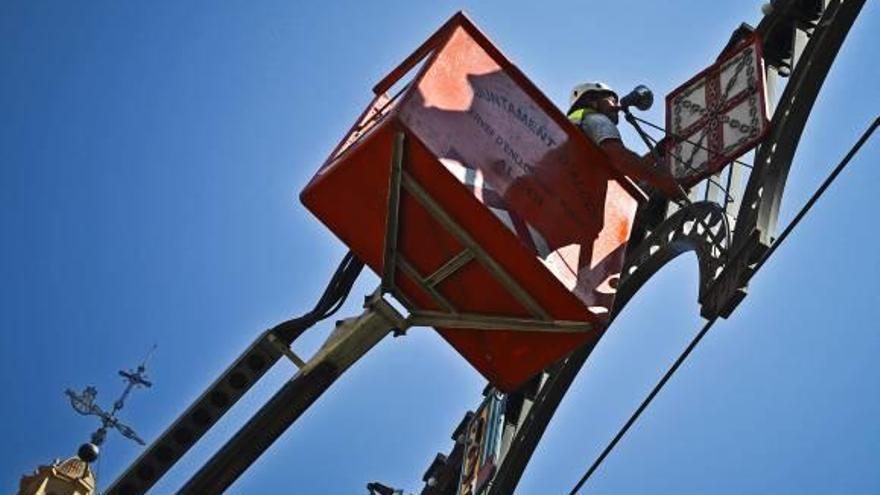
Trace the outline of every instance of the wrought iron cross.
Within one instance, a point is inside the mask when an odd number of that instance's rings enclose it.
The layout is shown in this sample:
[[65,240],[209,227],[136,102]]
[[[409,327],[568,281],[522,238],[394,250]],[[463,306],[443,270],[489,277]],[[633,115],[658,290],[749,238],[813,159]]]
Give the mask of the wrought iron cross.
[[113,404],[112,409],[108,412],[104,410],[96,403],[97,389],[92,386],[87,386],[81,394],[69,389],[64,391],[70,400],[71,406],[77,413],[87,416],[91,415],[96,416],[101,420],[101,425],[91,436],[91,442],[98,447],[104,442],[108,430],[115,429],[125,437],[134,441],[141,445],[145,445],[145,443],[132,428],[120,422],[116,415],[124,407],[125,401],[133,389],[141,387],[149,388],[153,385],[146,377],[146,362],[156,347],[155,344],[144,360],[135,370],[120,370],[118,374],[125,379],[126,385],[121,395]]

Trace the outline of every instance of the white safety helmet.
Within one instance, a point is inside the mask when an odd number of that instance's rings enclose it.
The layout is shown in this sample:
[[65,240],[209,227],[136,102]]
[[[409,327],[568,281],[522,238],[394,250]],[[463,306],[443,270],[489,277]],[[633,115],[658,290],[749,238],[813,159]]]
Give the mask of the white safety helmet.
[[602,82],[596,82],[588,82],[576,85],[572,90],[570,96],[570,105],[573,105],[582,95],[593,92],[600,93],[611,93],[616,99],[618,96],[614,90],[609,86]]

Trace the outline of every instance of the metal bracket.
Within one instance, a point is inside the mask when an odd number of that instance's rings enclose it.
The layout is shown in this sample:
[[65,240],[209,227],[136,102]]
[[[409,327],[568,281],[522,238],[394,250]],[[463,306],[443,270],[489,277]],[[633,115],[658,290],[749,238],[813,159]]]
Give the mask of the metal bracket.
[[536,332],[578,333],[594,330],[594,324],[584,322],[561,320],[554,320],[550,321],[525,318],[491,316],[476,314],[453,314],[429,311],[418,311],[411,314],[406,321],[411,326],[429,326],[449,328],[464,328],[478,330],[506,330]]
[[[581,321],[554,320],[540,304],[487,252],[469,235],[417,181],[404,170],[406,135],[400,131],[394,138],[391,164],[383,255],[382,283],[379,289],[367,298],[365,306],[381,315],[392,324],[395,335],[401,335],[411,326],[425,326],[482,330],[506,330],[536,332],[584,332],[594,330],[596,325]],[[432,273],[424,276],[398,250],[400,200],[403,189],[439,223],[465,247]],[[438,284],[473,262],[480,263],[530,314],[531,318],[506,317],[493,315],[461,313],[438,289]],[[381,296],[386,293],[392,294],[400,301],[407,301],[399,292],[395,282],[397,268],[426,292],[443,311],[416,311],[411,304],[405,304],[410,314],[405,318]]]
[[384,239],[383,254],[382,292],[390,292],[394,289],[395,272],[397,257],[397,246],[399,226],[400,189],[405,147],[405,134],[400,132],[395,135],[393,143],[391,168],[389,176],[388,205],[386,217],[386,230]]
[[293,351],[290,347],[285,345],[275,334],[270,332],[267,336],[268,342],[287,358],[298,368],[303,368],[306,363],[296,354]]

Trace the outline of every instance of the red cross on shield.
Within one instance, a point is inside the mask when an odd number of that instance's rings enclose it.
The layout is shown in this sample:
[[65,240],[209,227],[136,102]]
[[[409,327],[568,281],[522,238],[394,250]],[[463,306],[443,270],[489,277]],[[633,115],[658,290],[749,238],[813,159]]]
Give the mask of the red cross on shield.
[[724,166],[756,146],[769,129],[761,39],[753,33],[735,48],[727,52],[715,63],[666,96],[667,139],[666,154],[669,169],[678,182],[687,188],[720,171]]

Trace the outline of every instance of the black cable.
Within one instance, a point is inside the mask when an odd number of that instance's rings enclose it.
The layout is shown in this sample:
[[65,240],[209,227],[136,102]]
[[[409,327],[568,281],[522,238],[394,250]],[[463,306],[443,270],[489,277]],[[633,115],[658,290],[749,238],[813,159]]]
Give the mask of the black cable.
[[[632,121],[627,118],[627,119],[639,133],[648,146],[655,158],[655,161],[660,162],[655,151],[659,142],[654,138],[645,132]],[[706,180],[718,187],[725,196],[725,202],[728,203],[733,202],[733,198],[729,193],[726,188],[716,181],[711,177],[707,177]],[[669,155],[676,159],[692,171],[697,172],[699,171],[695,169],[680,156],[669,150]],[[630,117],[634,120],[649,124],[654,127],[657,127],[635,116],[628,112],[627,113],[628,117]]]
[[[669,136],[692,145],[700,149],[717,155],[722,154],[717,151],[711,149],[681,136],[651,122],[637,117],[633,116],[634,119],[664,133],[665,136]],[[752,170],[753,166],[751,165],[736,159],[729,160]],[[678,160],[682,160],[680,156]]]
[[[724,194],[726,203],[731,203],[734,201],[727,189],[709,175],[704,179],[713,184]],[[689,169],[695,172],[699,171],[695,169],[689,164],[679,155],[676,154],[670,150],[668,150],[669,155],[676,159],[682,163]]]
[[756,265],[752,273],[752,277],[760,269],[769,257],[786,238],[790,233],[817,201],[819,198],[847,165],[880,124],[880,117],[876,117],[872,124],[869,126],[859,139],[842,160],[829,175],[780,235],[776,241],[771,245]]
[[356,279],[362,270],[364,265],[350,250],[340,263],[323,294],[314,308],[300,317],[286,321],[275,326],[272,330],[281,341],[289,345],[303,332],[318,322],[331,316],[339,310],[349,294]]
[[[581,488],[609,454],[660,391],[666,383],[717,321],[718,315],[709,320],[673,364],[632,415],[573,488],[569,495],[573,495]],[[757,262],[755,267],[745,282],[749,281],[759,270],[810,210],[829,186],[843,170],[880,124],[880,117],[877,117],[842,160],[814,193],[780,235]]]
[[709,320],[703,328],[682,353],[632,415],[582,477],[571,491],[569,495],[574,495],[597,469],[600,465],[639,417],[662,388],[693,350],[711,328],[717,320],[717,316]]

